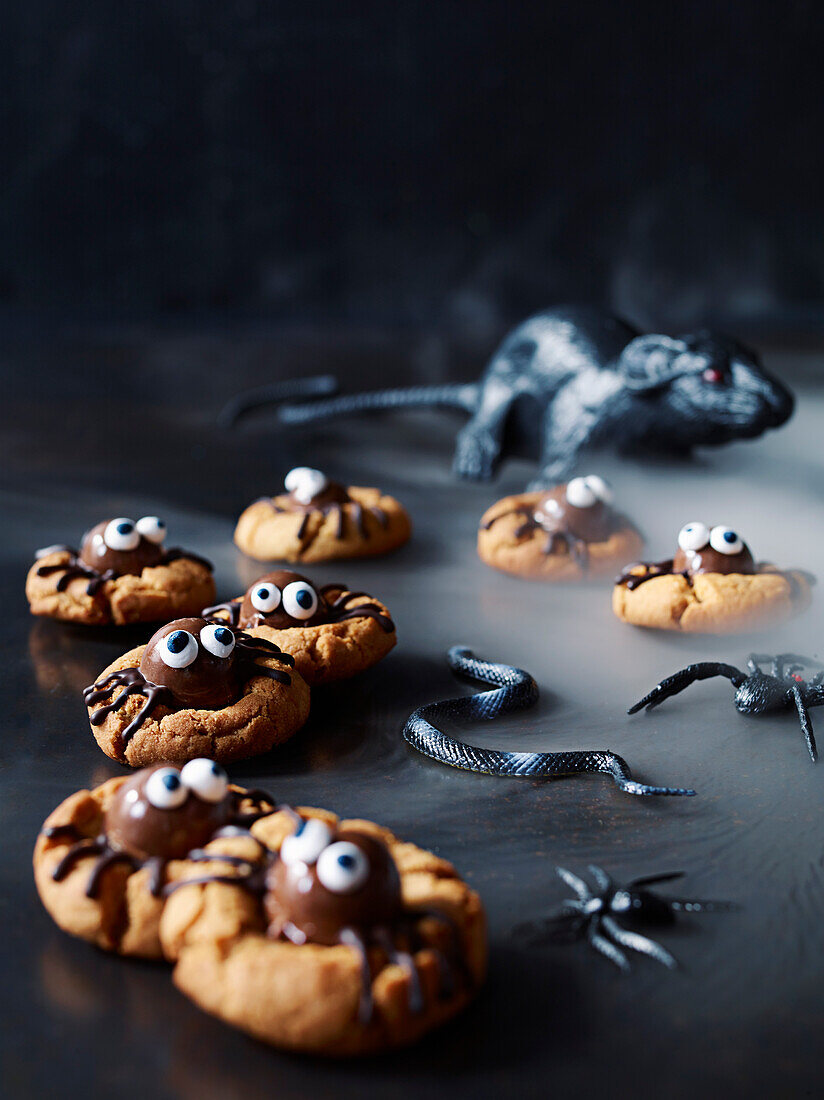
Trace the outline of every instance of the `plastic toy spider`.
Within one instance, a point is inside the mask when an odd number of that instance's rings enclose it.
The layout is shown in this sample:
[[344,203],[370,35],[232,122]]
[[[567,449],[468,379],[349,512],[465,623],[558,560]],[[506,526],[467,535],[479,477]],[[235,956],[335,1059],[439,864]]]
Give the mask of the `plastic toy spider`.
[[[768,655],[750,654],[747,661],[748,674],[731,665],[718,662],[702,662],[692,664],[661,681],[653,690],[628,710],[628,714],[635,714],[643,708],[649,710],[697,681],[720,676],[728,678],[735,688],[734,704],[740,713],[747,715],[758,715],[777,712],[795,707],[810,756],[814,763],[817,759],[817,749],[808,708],[824,704],[824,670],[806,681],[800,671],[810,667],[822,668],[821,663],[809,658],[793,654],[780,654],[774,657]],[[760,666],[770,662],[771,673],[764,672]]]
[[205,857],[200,850],[208,841],[227,832],[245,832],[248,825],[278,809],[276,801],[263,790],[232,790],[225,771],[211,759],[197,758],[180,768],[162,764],[141,770],[120,787],[105,813],[102,830],[97,837],[85,837],[74,824],[44,828],[43,835],[50,838],[63,837],[74,841],[53,871],[52,878],[59,882],[65,878],[77,861],[91,855],[95,856],[85,891],[87,897],[94,898],[99,895],[105,871],[114,864],[126,863],[133,872],[146,867],[149,871],[149,890],[157,898],[162,892],[166,864],[173,859],[198,860]]
[[596,884],[595,891],[582,879],[564,868],[556,867],[556,872],[575,893],[575,898],[565,900],[560,911],[543,920],[522,925],[515,930],[517,936],[525,938],[531,946],[544,942],[569,943],[586,938],[594,948],[626,973],[631,968],[623,948],[645,955],[671,969],[677,968],[677,960],[659,944],[646,936],[623,927],[620,920],[631,920],[642,925],[665,926],[674,924],[678,912],[691,913],[729,911],[738,907],[733,903],[660,897],[648,889],[652,885],[683,878],[684,872],[673,872],[637,878],[625,886],[617,886],[599,866],[589,865],[589,871]]

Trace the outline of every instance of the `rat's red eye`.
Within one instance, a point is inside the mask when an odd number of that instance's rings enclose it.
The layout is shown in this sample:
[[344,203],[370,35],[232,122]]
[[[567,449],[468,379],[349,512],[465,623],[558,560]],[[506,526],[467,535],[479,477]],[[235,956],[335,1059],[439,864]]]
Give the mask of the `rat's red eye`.
[[723,381],[723,373],[716,368],[708,368],[703,371],[702,376],[703,380],[708,383],[717,384]]

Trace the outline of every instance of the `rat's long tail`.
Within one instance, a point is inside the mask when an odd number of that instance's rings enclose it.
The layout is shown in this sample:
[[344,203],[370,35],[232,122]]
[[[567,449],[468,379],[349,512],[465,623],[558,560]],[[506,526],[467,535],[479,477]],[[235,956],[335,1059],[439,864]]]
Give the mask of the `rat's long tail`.
[[[375,410],[388,410],[419,407],[443,407],[456,408],[471,413],[474,409],[478,391],[476,383],[422,386],[349,395],[303,404],[283,405],[278,411],[278,417],[282,423],[296,424]],[[259,398],[253,393],[243,402],[242,412],[259,407],[279,399],[262,394]]]
[[558,778],[582,773],[597,772],[610,775],[618,787],[626,793],[638,795],[695,795],[692,789],[650,786],[635,781],[625,760],[610,750],[585,750],[558,752],[517,752],[480,748],[457,740],[436,727],[430,720],[451,717],[490,720],[506,712],[531,706],[538,699],[538,687],[527,672],[507,665],[480,660],[466,647],[455,646],[449,650],[448,661],[453,671],[475,680],[494,685],[494,689],[471,696],[427,704],[411,714],[405,723],[403,735],[407,742],[423,754],[448,765],[472,771],[505,776],[544,777]]

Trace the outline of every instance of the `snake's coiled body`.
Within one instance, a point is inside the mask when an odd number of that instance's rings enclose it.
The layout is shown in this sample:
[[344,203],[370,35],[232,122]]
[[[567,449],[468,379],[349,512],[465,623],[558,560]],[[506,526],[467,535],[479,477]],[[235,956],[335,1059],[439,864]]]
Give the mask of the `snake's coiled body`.
[[404,724],[403,735],[407,742],[423,754],[448,765],[472,771],[504,776],[556,777],[595,772],[610,775],[621,790],[636,795],[694,795],[695,791],[683,788],[649,786],[633,780],[627,762],[610,750],[589,750],[554,752],[516,752],[481,748],[459,741],[437,728],[432,722],[445,718],[467,718],[477,720],[490,720],[508,712],[529,707],[537,701],[539,694],[537,685],[530,674],[520,669],[479,659],[467,647],[455,646],[448,651],[448,661],[453,672],[495,687],[475,695],[426,704],[412,713]]

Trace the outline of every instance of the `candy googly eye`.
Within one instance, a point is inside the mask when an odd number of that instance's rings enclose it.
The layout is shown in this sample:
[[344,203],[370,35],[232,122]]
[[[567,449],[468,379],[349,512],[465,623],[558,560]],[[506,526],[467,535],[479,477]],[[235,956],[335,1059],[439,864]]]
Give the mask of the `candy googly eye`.
[[257,610],[263,613],[269,613],[274,611],[279,605],[281,601],[281,590],[275,585],[268,582],[264,582],[253,586],[249,597],[253,607]]
[[158,545],[164,541],[166,534],[166,523],[157,516],[146,516],[138,520],[136,526],[137,532],[149,541]]
[[332,836],[330,828],[322,821],[318,819],[312,818],[302,822],[295,833],[284,840],[280,850],[280,858],[287,864],[303,863],[308,865],[315,863],[322,852],[329,846]]
[[735,555],[741,552],[744,546],[743,542],[734,530],[725,526],[715,526],[711,531],[709,540],[712,548],[718,552],[727,555]]
[[164,663],[171,668],[179,669],[184,668],[193,663],[198,655],[198,643],[194,636],[186,630],[178,629],[163,638],[159,647],[160,656]]
[[355,892],[366,882],[370,869],[368,859],[360,847],[348,841],[339,841],[328,846],[319,856],[316,867],[318,880],[325,888],[333,893],[344,894]]
[[571,480],[566,487],[566,498],[568,503],[572,506],[578,508],[588,508],[593,506],[597,502],[598,497],[595,491],[588,483],[589,479],[584,477],[578,477]]
[[306,620],[312,617],[317,610],[319,602],[317,592],[307,583],[301,581],[288,584],[283,591],[283,610],[292,618],[300,620]]
[[133,520],[123,517],[110,520],[103,533],[103,540],[108,548],[117,551],[130,551],[136,549],[140,541],[140,535]]
[[600,501],[608,504],[612,502],[614,498],[614,494],[610,484],[598,475],[587,475],[584,479],[588,487]]
[[235,646],[235,635],[228,627],[220,625],[207,625],[200,631],[200,642],[207,651],[214,656],[223,659],[228,659],[231,655]]
[[180,772],[180,778],[184,786],[190,790],[202,800],[211,803],[220,803],[226,796],[229,785],[228,777],[224,769],[214,761],[206,758],[199,758],[190,761],[184,765]]
[[285,489],[294,495],[299,502],[306,504],[323,491],[328,485],[328,480],[322,471],[307,467],[297,467],[288,472],[284,480]]
[[169,810],[181,807],[188,797],[189,791],[182,781],[181,774],[176,768],[164,767],[150,775],[146,782],[145,789],[145,796],[149,803],[156,808]]
[[690,522],[683,527],[679,533],[678,538],[678,544],[679,548],[685,551],[698,551],[708,544],[710,537],[709,529],[702,523],[698,522]]

